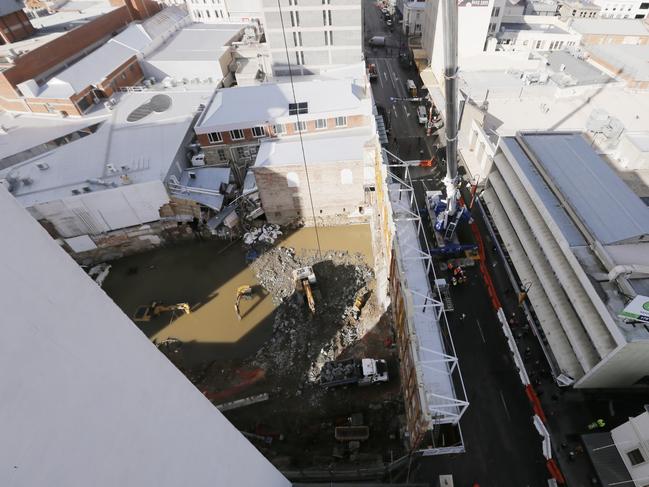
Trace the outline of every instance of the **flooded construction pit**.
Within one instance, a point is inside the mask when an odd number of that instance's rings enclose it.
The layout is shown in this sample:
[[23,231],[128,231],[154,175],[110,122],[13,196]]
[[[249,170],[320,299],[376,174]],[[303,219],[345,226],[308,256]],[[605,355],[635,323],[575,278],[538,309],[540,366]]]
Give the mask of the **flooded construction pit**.
[[[320,252],[313,227],[287,231],[274,244],[251,248],[239,240],[228,242],[218,240],[196,241],[132,256],[114,262],[103,288],[135,323],[214,404],[229,409],[223,413],[270,459],[284,469],[325,467],[334,463],[376,465],[401,453],[398,418],[402,411],[390,315],[381,312],[376,300],[370,229],[367,225],[319,228]],[[353,385],[328,390],[319,384],[319,371],[328,360],[365,357],[387,360],[390,376],[388,383],[363,387]],[[315,314],[309,309],[305,293],[296,292],[293,271],[310,265],[317,279],[313,289]],[[334,427],[349,425],[353,416],[355,425],[361,424],[370,427],[370,438],[361,442],[340,442],[334,439]],[[239,286],[249,286],[250,290],[240,302],[240,319],[234,309]],[[357,318],[354,306],[358,297],[363,297],[362,311]],[[181,308],[189,306],[188,314]]]

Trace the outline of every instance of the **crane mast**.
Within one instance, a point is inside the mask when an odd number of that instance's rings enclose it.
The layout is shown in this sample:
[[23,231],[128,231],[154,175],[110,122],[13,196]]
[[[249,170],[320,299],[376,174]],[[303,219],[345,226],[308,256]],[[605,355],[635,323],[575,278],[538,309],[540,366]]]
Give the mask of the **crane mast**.
[[457,210],[458,194],[458,168],[457,149],[458,123],[457,83],[458,63],[458,7],[457,0],[442,0],[444,38],[444,54],[445,102],[446,120],[445,127],[447,172],[443,181],[446,189],[447,203],[446,213],[448,218],[454,216]]

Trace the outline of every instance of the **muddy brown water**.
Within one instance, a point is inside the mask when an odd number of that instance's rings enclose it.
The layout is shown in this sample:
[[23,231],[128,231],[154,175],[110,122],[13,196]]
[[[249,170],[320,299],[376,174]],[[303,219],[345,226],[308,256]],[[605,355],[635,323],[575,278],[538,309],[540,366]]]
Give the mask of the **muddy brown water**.
[[[164,313],[148,322],[135,323],[150,339],[160,341],[173,337],[185,343],[183,358],[188,367],[218,359],[232,359],[243,358],[255,352],[271,335],[274,307],[271,297],[260,287],[252,271],[245,263],[245,250],[240,242],[207,241],[186,243],[124,258],[114,262],[110,273],[104,284],[104,290],[131,318],[138,307],[155,301],[167,304],[187,302],[193,311],[189,315],[173,312]],[[352,225],[318,229],[322,252],[337,250],[363,254],[369,266],[373,264],[370,229],[368,225]],[[315,231],[312,227],[289,232],[278,245],[292,247],[299,253],[317,250]],[[236,290],[239,285],[253,285],[255,290],[252,299],[241,301],[242,320],[238,320],[234,308]]]

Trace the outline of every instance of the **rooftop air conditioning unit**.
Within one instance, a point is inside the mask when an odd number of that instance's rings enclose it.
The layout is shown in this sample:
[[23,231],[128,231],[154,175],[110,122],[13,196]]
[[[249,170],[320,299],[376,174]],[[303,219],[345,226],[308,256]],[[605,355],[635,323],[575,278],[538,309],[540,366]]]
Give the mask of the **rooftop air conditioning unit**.
[[29,186],[35,181],[30,177],[23,177],[25,178],[21,178],[21,183],[25,186]]
[[36,166],[39,170],[44,171],[48,169],[49,169],[50,166],[46,163],[37,163]]

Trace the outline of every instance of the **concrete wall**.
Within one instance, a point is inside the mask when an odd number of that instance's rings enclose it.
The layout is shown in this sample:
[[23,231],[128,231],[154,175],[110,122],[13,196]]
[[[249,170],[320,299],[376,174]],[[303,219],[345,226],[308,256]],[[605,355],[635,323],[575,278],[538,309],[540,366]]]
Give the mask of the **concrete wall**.
[[[465,65],[465,59],[483,52],[484,50],[494,2],[494,0],[485,1],[485,6],[464,6],[460,5],[458,8],[458,38],[459,66]],[[444,31],[442,23],[442,12],[441,7],[436,17],[436,23],[431,61],[433,72],[438,79],[442,79],[441,76],[443,72],[444,60],[443,56],[444,36]]]
[[643,340],[644,341],[631,342],[614,351],[607,356],[575,384],[575,388],[605,388],[626,387],[634,385],[637,381],[645,377],[649,376],[649,362],[647,358],[649,355],[649,341]]
[[[354,63],[362,61],[362,21],[360,0],[332,0],[324,4],[319,0],[302,0],[298,2],[280,1],[281,13],[276,0],[262,0],[263,6],[266,37],[273,62],[273,73],[278,76],[287,75],[289,62],[294,74],[318,74],[321,70],[334,66]],[[283,33],[286,32],[286,47]],[[286,53],[288,47],[288,60]]]
[[190,486],[289,487],[289,483],[164,356],[111,300],[20,206],[4,188],[0,187],[0,228],[12,228],[11,232],[0,232],[0,302],[3,312],[0,329],[4,338],[0,344],[0,367],[5,371],[0,380],[4,400],[0,404],[3,434],[0,438],[0,455],[10,467],[0,470],[0,485],[24,486],[165,487]]

